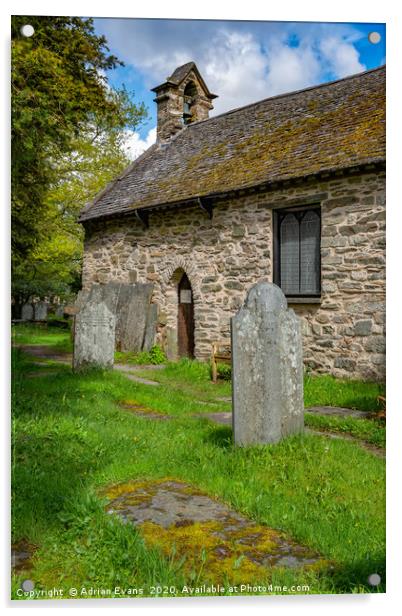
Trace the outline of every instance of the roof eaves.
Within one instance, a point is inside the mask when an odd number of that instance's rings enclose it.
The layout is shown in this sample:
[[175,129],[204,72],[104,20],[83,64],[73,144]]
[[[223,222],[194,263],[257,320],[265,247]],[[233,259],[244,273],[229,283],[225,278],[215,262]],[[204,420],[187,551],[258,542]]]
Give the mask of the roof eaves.
[[87,203],[81,211],[79,215],[78,221],[82,221],[83,214],[87,213],[103,196],[110,192],[115,185],[120,181],[126,177],[135,167],[138,163],[143,161],[148,155],[156,149],[157,145],[158,144],[154,143],[148,148],[139,156],[127,167],[124,170],[119,176],[107,184],[92,200]]
[[177,207],[196,202],[200,199],[214,199],[223,198],[228,195],[234,195],[256,190],[271,190],[284,185],[296,184],[316,178],[324,178],[332,176],[349,174],[351,175],[360,171],[368,171],[377,167],[381,168],[385,168],[386,157],[378,157],[374,158],[369,158],[354,165],[346,165],[342,167],[325,168],[313,173],[296,176],[269,179],[258,183],[231,188],[224,191],[217,191],[193,196],[180,200],[156,203],[145,206],[134,207],[121,211],[111,212],[101,215],[86,217],[80,215],[79,222],[88,222],[92,220],[96,220],[115,217],[128,216],[141,209],[148,210],[153,210],[170,207]]

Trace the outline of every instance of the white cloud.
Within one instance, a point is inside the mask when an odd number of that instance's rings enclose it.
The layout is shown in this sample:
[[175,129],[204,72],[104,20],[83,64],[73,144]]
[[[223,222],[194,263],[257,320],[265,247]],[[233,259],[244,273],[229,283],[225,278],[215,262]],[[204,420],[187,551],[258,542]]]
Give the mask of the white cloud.
[[279,22],[241,22],[174,20],[108,20],[98,22],[111,45],[120,57],[142,74],[147,87],[152,87],[164,81],[176,67],[191,60],[195,61],[210,90],[219,96],[214,102],[213,115],[274,95],[318,84],[322,82],[362,71],[366,68],[359,60],[359,55],[354,44],[363,34],[348,24],[326,24]]
[[220,113],[268,96],[265,81],[266,59],[261,52],[260,46],[252,34],[246,33],[222,30],[217,33],[203,59],[203,68],[199,67],[210,89],[220,97],[214,101],[214,113]]
[[127,154],[131,160],[135,159],[143,153],[149,147],[156,141],[156,126],[155,128],[150,129],[145,139],[141,139],[141,138],[138,132],[127,130],[125,138],[125,144],[124,146]]
[[325,38],[320,42],[320,49],[324,58],[328,63],[335,74],[340,78],[351,74],[360,72],[364,70],[365,66],[359,62],[358,52],[351,42],[346,40],[340,40],[339,37],[332,36]]

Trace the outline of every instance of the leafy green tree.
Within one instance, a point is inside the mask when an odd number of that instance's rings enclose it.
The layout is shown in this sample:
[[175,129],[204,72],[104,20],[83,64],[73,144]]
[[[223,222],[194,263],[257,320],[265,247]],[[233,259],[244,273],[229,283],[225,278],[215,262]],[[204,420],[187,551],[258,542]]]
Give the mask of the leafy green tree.
[[[121,62],[114,56],[110,54],[104,37],[96,35],[92,19],[68,17],[13,16],[12,21],[12,241],[14,271],[23,269],[24,261],[41,241],[49,237],[49,211],[48,191],[59,184],[60,165],[70,158],[74,160],[75,141],[92,130],[101,134],[108,132],[119,134],[125,127],[135,129],[146,116],[144,105],[135,105],[126,90],[114,91],[110,89],[104,76],[104,71],[117,67]],[[28,23],[34,27],[35,33],[30,39],[20,33],[21,26]]]
[[78,214],[88,202],[126,167],[130,162],[125,152],[125,133],[112,128],[106,129],[93,125],[72,141],[70,154],[63,157],[54,165],[54,181],[44,196],[44,219],[46,223],[47,233],[39,240],[26,259],[19,261],[14,268],[12,284],[14,303],[13,316],[18,319],[23,304],[31,297],[51,298],[57,296],[63,301],[69,301],[72,295],[80,288],[83,247],[83,228],[77,221]]

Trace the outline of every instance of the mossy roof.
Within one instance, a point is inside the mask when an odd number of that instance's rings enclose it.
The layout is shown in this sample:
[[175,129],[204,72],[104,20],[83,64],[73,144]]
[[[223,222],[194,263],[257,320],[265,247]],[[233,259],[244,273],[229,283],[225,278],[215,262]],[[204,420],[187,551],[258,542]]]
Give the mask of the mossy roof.
[[186,126],[166,143],[154,144],[130,165],[122,175],[108,185],[81,213],[80,221],[129,212],[136,209],[181,202],[263,184],[304,177],[326,171],[335,171],[385,160],[385,66],[336,81],[299,91],[273,97]]

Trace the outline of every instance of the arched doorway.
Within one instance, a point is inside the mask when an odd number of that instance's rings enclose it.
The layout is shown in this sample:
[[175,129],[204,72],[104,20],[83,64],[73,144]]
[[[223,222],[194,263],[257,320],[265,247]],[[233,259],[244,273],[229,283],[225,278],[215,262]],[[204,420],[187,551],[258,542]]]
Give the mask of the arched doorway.
[[186,274],[183,273],[178,286],[178,327],[177,331],[178,335],[178,353],[179,357],[185,357],[194,358],[194,309],[193,296],[191,284]]

